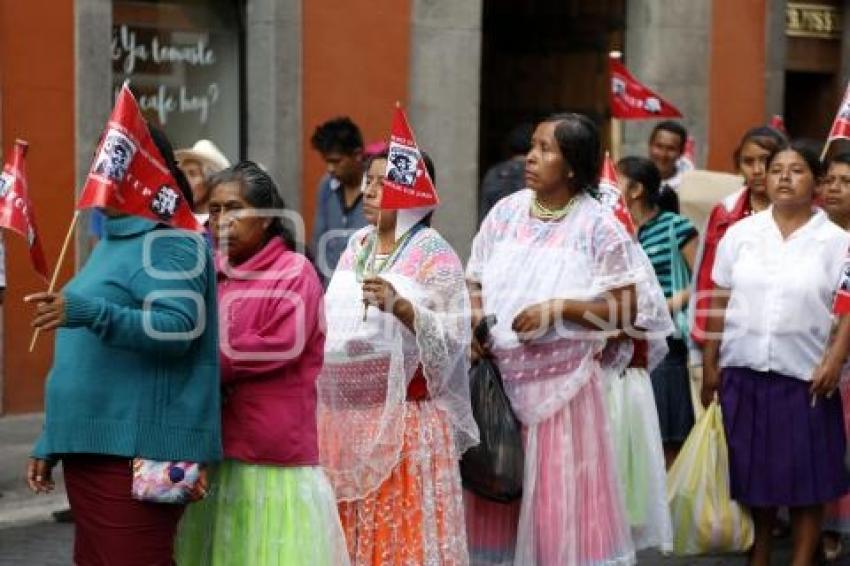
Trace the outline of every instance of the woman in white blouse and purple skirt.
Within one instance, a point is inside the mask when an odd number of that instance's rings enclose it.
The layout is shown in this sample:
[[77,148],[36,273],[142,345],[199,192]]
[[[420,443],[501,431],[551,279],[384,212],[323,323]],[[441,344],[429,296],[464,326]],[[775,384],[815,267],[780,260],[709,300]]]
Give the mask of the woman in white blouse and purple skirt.
[[719,389],[729,453],[731,497],[751,509],[755,525],[755,538],[749,564],[766,565],[770,562],[771,531],[777,507],[789,507],[794,537],[793,565],[811,564],[818,545],[825,503],[835,499],[850,489],[850,479],[844,465],[845,441],[841,397],[835,392],[850,343],[850,316],[833,317],[833,302],[847,259],[850,235],[832,223],[814,203],[823,169],[815,150],[797,142],[769,157],[766,186],[773,206],[730,227],[720,243],[712,273],[715,289],[704,354],[703,404],[709,404]]

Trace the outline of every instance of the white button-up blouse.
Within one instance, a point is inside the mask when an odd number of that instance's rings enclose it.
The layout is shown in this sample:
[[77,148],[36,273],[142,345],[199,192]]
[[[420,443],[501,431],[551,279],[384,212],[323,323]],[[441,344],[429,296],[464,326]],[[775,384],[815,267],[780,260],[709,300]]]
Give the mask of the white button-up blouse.
[[731,290],[720,353],[720,367],[746,367],[760,372],[773,371],[809,382],[825,350],[833,320],[832,305],[848,255],[850,235],[830,221],[820,208],[806,224],[784,239],[773,218],[772,210],[768,209],[732,225],[720,242],[712,272],[712,279],[717,286]]

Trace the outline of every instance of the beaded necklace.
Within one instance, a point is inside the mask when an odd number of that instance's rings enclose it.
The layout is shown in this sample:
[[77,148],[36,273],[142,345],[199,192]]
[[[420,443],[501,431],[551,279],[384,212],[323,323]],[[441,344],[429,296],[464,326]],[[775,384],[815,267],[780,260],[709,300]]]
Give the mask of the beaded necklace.
[[385,271],[393,265],[411,239],[413,235],[421,229],[423,225],[419,224],[409,230],[400,238],[395,243],[392,249],[380,266],[375,266],[375,256],[372,252],[376,244],[378,235],[377,229],[370,234],[367,235],[365,244],[358,252],[355,258],[355,273],[358,281],[362,281],[366,275],[376,275]]
[[544,221],[558,221],[566,217],[578,203],[577,195],[574,195],[563,208],[555,209],[551,209],[542,204],[536,196],[533,200],[531,206],[531,212],[534,217]]

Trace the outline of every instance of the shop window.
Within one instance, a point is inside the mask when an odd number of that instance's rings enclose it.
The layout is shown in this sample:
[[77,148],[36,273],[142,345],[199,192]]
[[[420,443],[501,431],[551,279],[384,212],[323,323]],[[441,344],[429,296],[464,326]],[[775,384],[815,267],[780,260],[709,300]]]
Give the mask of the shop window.
[[175,148],[188,147],[200,139],[211,139],[232,162],[238,160],[243,150],[242,88],[243,14],[241,3],[235,0],[198,0],[134,1],[118,0],[113,3],[113,34],[112,41],[113,87],[115,95],[128,78],[147,119],[164,130],[170,138]]

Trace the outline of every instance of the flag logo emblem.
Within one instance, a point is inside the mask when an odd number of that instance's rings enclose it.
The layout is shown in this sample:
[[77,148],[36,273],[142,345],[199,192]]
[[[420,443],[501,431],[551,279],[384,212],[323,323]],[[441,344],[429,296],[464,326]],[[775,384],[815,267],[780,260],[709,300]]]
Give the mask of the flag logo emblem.
[[388,169],[386,173],[387,179],[394,182],[411,188],[415,183],[417,176],[417,171],[419,159],[417,152],[408,148],[395,144],[391,144],[388,160]]
[[662,105],[659,99],[655,97],[648,97],[645,102],[645,109],[649,112],[656,114],[660,112],[662,108]]
[[164,221],[170,220],[175,214],[180,203],[181,195],[173,188],[167,185],[163,185],[157,191],[151,201],[150,205],[151,211]]
[[13,185],[15,180],[13,176],[6,172],[3,172],[0,176],[0,199],[5,199]]
[[125,135],[114,129],[110,129],[102,145],[93,169],[94,174],[108,179],[117,183],[121,182],[125,177],[136,151],[135,144]]

